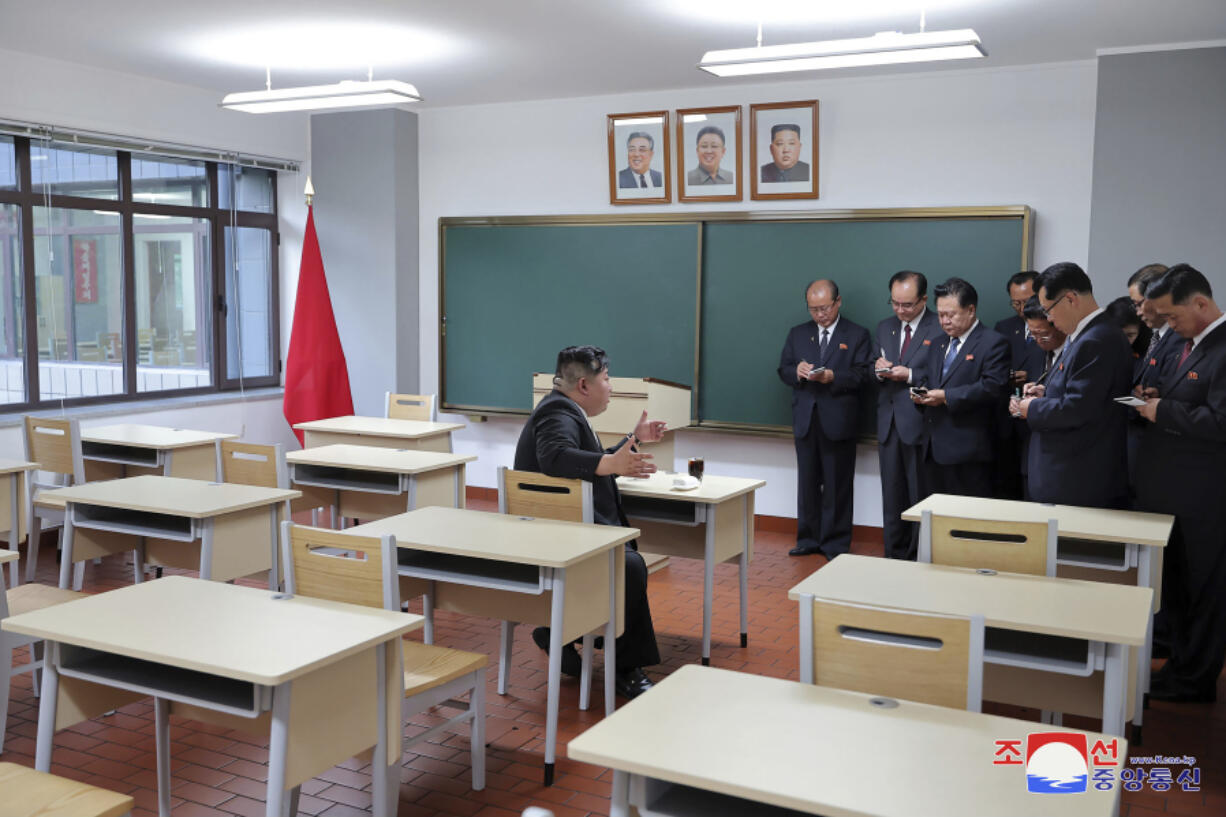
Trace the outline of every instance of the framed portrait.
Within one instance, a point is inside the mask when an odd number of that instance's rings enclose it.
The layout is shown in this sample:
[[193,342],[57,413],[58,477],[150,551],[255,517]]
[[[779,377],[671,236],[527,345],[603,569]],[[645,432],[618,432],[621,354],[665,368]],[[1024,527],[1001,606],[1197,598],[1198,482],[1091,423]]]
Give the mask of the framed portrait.
[[818,199],[819,137],[818,100],[750,105],[751,198],[755,200],[786,199]]
[[680,202],[740,201],[742,194],[741,106],[726,107],[683,109],[677,111],[676,131],[678,144],[677,179]]
[[669,203],[671,199],[669,116],[667,111],[607,115],[610,203],[617,204]]

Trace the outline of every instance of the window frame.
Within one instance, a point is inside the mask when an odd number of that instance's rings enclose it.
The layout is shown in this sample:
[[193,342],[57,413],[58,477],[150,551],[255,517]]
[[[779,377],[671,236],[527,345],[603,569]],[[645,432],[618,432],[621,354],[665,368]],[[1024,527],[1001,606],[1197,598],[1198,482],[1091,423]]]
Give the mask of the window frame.
[[[219,172],[232,163],[204,159],[210,204],[206,207],[165,204],[133,200],[132,151],[116,147],[118,196],[116,200],[58,194],[46,195],[32,186],[31,145],[44,140],[12,134],[16,162],[17,190],[0,190],[0,204],[16,204],[21,238],[21,279],[23,310],[23,360],[27,401],[0,404],[0,413],[16,413],[61,406],[79,406],[134,401],[146,401],[280,385],[282,368],[279,255],[278,174],[273,168],[260,167],[272,175],[272,213],[222,209],[219,205]],[[123,390],[117,394],[41,399],[38,345],[30,340],[38,337],[35,270],[34,207],[43,207],[93,210],[102,207],[119,212],[122,286]],[[135,215],[164,215],[201,219],[208,222],[211,245],[210,305],[212,353],[210,363],[211,386],[138,392]],[[229,226],[262,228],[270,233],[270,338],[265,339],[273,353],[273,372],[261,377],[228,378],[226,321],[229,307],[225,299],[226,254],[223,231]],[[172,153],[142,152],[137,155],[151,159],[180,158]],[[237,203],[237,191],[230,197]]]

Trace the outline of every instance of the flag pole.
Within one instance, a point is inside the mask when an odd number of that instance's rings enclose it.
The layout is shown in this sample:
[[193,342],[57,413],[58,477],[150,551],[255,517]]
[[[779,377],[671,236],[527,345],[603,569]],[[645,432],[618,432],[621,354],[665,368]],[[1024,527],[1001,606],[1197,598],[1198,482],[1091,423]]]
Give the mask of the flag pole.
[[315,193],[310,176],[308,175],[304,191],[306,206],[311,207]]

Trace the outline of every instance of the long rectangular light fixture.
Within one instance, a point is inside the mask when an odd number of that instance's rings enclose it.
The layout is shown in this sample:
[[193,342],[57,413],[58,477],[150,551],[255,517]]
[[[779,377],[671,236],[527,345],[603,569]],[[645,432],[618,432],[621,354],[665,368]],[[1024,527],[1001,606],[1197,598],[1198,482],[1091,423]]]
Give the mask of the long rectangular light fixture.
[[414,85],[396,80],[378,80],[374,81],[343,81],[335,84],[231,93],[222,98],[221,107],[251,113],[263,113],[393,105],[420,102],[421,98]]
[[759,74],[975,58],[988,56],[976,32],[970,29],[904,34],[896,32],[885,32],[862,38],[713,51],[706,52],[698,67],[720,77],[742,76]]

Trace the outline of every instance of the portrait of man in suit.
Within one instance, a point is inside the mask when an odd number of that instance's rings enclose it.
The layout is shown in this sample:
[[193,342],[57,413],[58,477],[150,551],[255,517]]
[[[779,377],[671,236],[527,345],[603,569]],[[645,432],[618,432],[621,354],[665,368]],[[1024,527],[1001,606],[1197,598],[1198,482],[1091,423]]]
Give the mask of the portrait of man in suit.
[[761,166],[760,171],[760,179],[761,183],[807,182],[810,178],[810,165],[801,160],[803,147],[801,129],[799,125],[790,123],[781,123],[771,126],[769,148],[772,161]]
[[699,128],[696,139],[696,150],[697,166],[687,172],[686,181],[688,185],[731,185],[736,182],[733,170],[721,167],[726,151],[726,141],[723,129],[714,125],[707,125]]
[[792,389],[793,432],[797,459],[798,512],[796,545],[788,554],[796,556],[820,553],[830,559],[849,551],[851,540],[856,438],[859,430],[860,394],[868,378],[872,354],[867,330],[839,315],[842,303],[837,284],[831,280],[816,280],[805,289],[805,301],[811,320],[791,328],[785,341],[777,371],[781,381]]
[[618,188],[661,188],[663,184],[663,176],[660,170],[651,169],[651,165],[654,155],[655,141],[651,134],[643,131],[635,131],[629,134],[626,142],[628,166],[618,172]]

